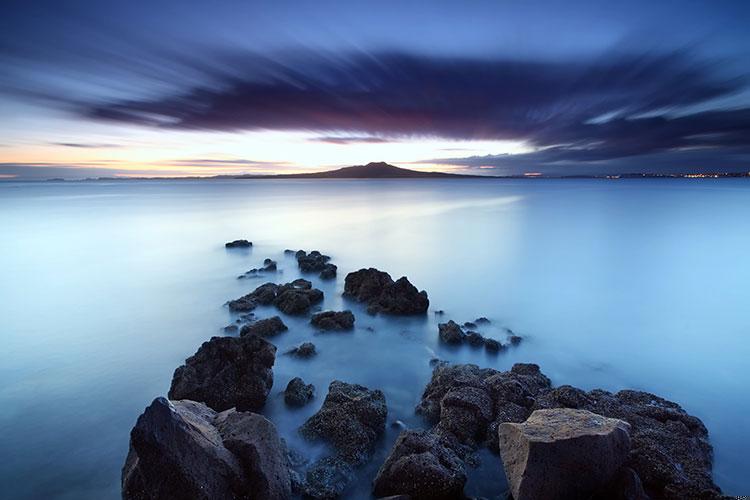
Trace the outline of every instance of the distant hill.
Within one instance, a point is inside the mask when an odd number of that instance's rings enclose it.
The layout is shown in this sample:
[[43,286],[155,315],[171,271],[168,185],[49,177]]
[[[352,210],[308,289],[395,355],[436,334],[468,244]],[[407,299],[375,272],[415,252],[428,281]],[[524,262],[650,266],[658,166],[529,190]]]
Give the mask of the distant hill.
[[398,167],[382,162],[373,162],[366,165],[351,166],[328,171],[308,173],[267,175],[262,176],[254,175],[245,175],[235,177],[237,178],[302,178],[325,179],[363,179],[370,178],[374,179],[383,178],[448,178],[479,177],[471,175],[453,174],[438,172],[429,172],[413,170]]

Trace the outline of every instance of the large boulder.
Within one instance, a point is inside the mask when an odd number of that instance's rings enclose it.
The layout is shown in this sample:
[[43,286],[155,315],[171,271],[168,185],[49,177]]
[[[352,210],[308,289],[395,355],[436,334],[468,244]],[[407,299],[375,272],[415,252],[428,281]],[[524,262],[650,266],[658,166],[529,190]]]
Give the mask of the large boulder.
[[186,399],[203,402],[215,410],[221,411],[234,407],[242,411],[256,411],[263,407],[273,383],[272,369],[275,359],[276,347],[264,339],[253,335],[241,337],[214,337],[201,345],[198,351],[175,370],[169,394],[170,399]]
[[254,335],[264,337],[269,337],[274,336],[284,331],[288,330],[288,328],[278,316],[273,316],[273,317],[257,321],[243,326],[240,332],[240,336],[247,336]]
[[466,482],[466,476],[462,462],[452,450],[444,445],[436,435],[423,431],[406,430],[401,433],[393,447],[391,452],[381,467],[373,483],[373,494],[378,497],[406,495],[413,500],[448,500],[463,497],[463,489]]
[[122,474],[122,496],[124,500],[201,499],[231,499],[252,497],[266,500],[286,498],[291,494],[289,472],[286,466],[284,447],[272,423],[260,415],[231,410],[218,414],[203,404],[191,401],[170,401],[158,397],[141,415],[131,433],[130,448]]
[[324,311],[313,315],[310,322],[314,326],[322,330],[351,330],[354,326],[355,319],[354,315],[351,311],[346,310],[344,311]]
[[604,417],[585,410],[569,409],[536,410],[524,423],[502,423],[498,430],[500,452],[506,474],[514,500],[530,500],[542,498],[551,500],[585,498],[593,494],[609,483],[625,462],[630,448],[629,424],[621,420]]
[[403,315],[425,314],[430,304],[426,291],[419,291],[410,283],[406,277],[402,277],[394,282],[389,274],[373,268],[369,268],[350,273],[346,276],[344,295],[368,304],[368,312],[372,314],[380,312],[386,314]]

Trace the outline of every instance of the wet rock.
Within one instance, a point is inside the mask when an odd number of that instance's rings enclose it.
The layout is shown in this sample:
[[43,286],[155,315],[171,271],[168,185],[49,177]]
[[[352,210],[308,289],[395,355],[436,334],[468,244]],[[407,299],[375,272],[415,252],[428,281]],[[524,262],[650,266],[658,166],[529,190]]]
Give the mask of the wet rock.
[[649,497],[644,490],[640,479],[636,473],[629,467],[621,467],[611,480],[595,494],[591,498],[591,500],[649,500]]
[[226,333],[234,333],[238,331],[238,326],[234,324],[231,324],[224,327],[223,330]]
[[405,276],[394,282],[389,274],[373,268],[369,268],[350,273],[346,276],[344,295],[368,304],[368,312],[372,314],[379,313],[401,315],[424,314],[429,306],[429,300],[425,291],[418,291]]
[[321,253],[316,250],[311,251],[309,254],[303,250],[299,250],[295,255],[300,269],[303,273],[307,273],[318,272],[320,278],[325,280],[335,278],[337,273],[337,266],[330,263],[330,257]]
[[226,248],[247,248],[252,247],[252,242],[249,241],[244,239],[238,239],[240,240],[236,240],[229,242],[228,241],[225,245]]
[[336,456],[334,457],[325,457],[317,461],[307,470],[304,483],[302,486],[304,497],[316,499],[332,499],[339,498],[348,485],[354,478],[354,467],[350,463]]
[[283,312],[294,315],[303,314],[309,311],[312,306],[323,301],[323,292],[312,287],[311,282],[303,279],[298,279],[283,285],[271,283],[266,283],[258,287],[252,292],[242,297],[228,302],[229,309],[236,311],[249,311],[254,309],[259,305],[274,305]]
[[465,341],[472,346],[477,347],[483,346],[485,344],[485,340],[482,335],[475,331],[470,331],[466,333]]
[[300,407],[305,405],[313,399],[315,389],[313,384],[306,384],[300,377],[296,377],[291,379],[284,392],[284,399],[287,405],[291,406]]
[[234,407],[242,411],[248,410],[256,411],[262,408],[273,383],[272,367],[275,360],[276,347],[258,336],[246,336],[244,337],[214,337],[202,345],[194,355],[187,359],[184,364],[175,370],[169,394],[170,399],[186,399],[202,402],[217,411],[221,411]]
[[488,425],[494,418],[494,404],[487,387],[460,386],[449,390],[440,400],[440,419],[434,430],[438,434],[457,439],[461,443],[475,446],[484,441]]
[[401,433],[384,463],[381,467],[373,483],[373,495],[378,496],[407,495],[414,500],[433,500],[463,498],[463,490],[466,480],[463,463],[453,451],[441,443],[438,437],[428,432],[407,430]]
[[465,334],[460,326],[452,320],[450,320],[446,323],[440,323],[438,326],[440,340],[445,343],[452,344],[461,344],[464,340]]
[[319,277],[324,280],[328,280],[333,279],[337,276],[337,266],[331,263],[327,263],[320,272]]
[[501,343],[494,339],[489,338],[485,338],[484,341],[484,346],[487,351],[496,353],[503,349],[503,347]]
[[477,324],[473,322],[466,322],[463,324],[463,328],[468,329],[473,329],[477,328]]
[[263,271],[269,272],[276,271],[277,269],[277,262],[269,258],[265,258],[263,263],[264,267],[263,266]]
[[490,320],[488,318],[484,317],[480,317],[473,321],[478,325],[483,324],[489,324],[490,322]]
[[524,423],[504,423],[498,428],[500,453],[514,500],[586,498],[607,484],[625,462],[630,448],[629,425],[622,420],[607,418],[585,410],[567,409],[536,410]]
[[288,351],[287,353],[297,357],[304,358],[308,358],[313,356],[317,354],[315,345],[309,342],[305,342],[295,347]]
[[286,498],[290,495],[289,473],[286,467],[283,447],[273,424],[260,415],[231,410],[218,414],[203,404],[191,401],[170,401],[158,397],[142,414],[131,432],[130,449],[122,474],[122,496],[124,500],[191,499],[228,499],[245,498],[252,493],[253,498],[269,499]]
[[508,340],[513,345],[517,345],[521,343],[522,339],[522,337],[515,335],[511,335]]
[[318,439],[328,442],[336,451],[338,456],[353,464],[360,464],[370,456],[377,440],[384,431],[387,412],[385,398],[381,390],[372,390],[360,385],[347,383],[336,380],[330,383],[328,393],[320,410],[306,421],[300,429],[301,434],[309,439]]
[[240,336],[245,336],[256,335],[262,337],[272,337],[289,329],[278,316],[273,316],[273,317],[256,321],[252,323],[243,326],[240,332]]
[[348,310],[338,312],[336,311],[326,311],[314,314],[311,319],[311,324],[316,327],[323,330],[351,330],[354,326],[355,318],[352,312]]

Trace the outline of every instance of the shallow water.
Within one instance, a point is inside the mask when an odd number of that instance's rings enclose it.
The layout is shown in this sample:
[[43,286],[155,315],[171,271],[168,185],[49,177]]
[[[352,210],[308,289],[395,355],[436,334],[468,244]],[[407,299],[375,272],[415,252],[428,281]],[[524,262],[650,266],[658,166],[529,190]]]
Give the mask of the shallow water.
[[[410,426],[424,425],[412,412],[430,375],[429,360],[434,357],[504,369],[518,362],[537,362],[554,383],[612,390],[631,388],[650,391],[677,402],[706,423],[715,449],[715,480],[729,494],[750,492],[745,453],[750,446],[750,378],[747,374],[750,325],[750,183],[741,179],[693,180],[462,180],[364,180],[150,181],[79,183],[0,183],[0,260],[5,267],[0,287],[0,496],[10,498],[118,499],[120,469],[127,451],[129,430],[145,406],[168,390],[174,368],[235,317],[221,304],[252,289],[264,280],[238,280],[234,277],[270,257],[279,261],[277,280],[286,282],[299,276],[294,259],[282,256],[285,248],[321,249],[340,267],[336,283],[314,283],[326,293],[324,308],[352,307],[358,319],[354,333],[315,334],[304,319],[285,319],[291,330],[273,339],[280,352],[311,338],[321,354],[307,361],[277,356],[274,387],[265,411],[292,445],[312,455],[325,451],[300,441],[295,429],[321,405],[328,383],[335,378],[385,390],[390,422],[398,419]],[[409,279],[430,294],[431,311],[425,318],[372,318],[340,296],[346,272],[370,265]],[[486,333],[502,340],[506,326],[525,338],[521,345],[494,356],[467,346],[451,349],[437,343],[437,319],[467,321],[482,315],[492,319]],[[472,471],[467,493],[495,498],[505,486],[497,457],[483,453],[481,468]],[[298,410],[288,410],[278,394],[295,375],[317,385],[316,402]],[[380,451],[349,494],[369,496],[369,481],[399,431],[388,426]],[[252,251],[224,250],[223,242],[244,237],[255,242]],[[445,309],[445,317],[435,318],[434,309]],[[261,307],[259,317],[276,313]]]

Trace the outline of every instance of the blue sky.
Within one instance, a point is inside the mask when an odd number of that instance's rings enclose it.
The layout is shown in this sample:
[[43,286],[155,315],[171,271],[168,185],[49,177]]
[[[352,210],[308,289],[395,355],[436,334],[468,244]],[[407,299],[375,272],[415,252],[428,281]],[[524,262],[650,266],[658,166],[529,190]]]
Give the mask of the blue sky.
[[557,174],[750,170],[750,1],[567,2],[201,2],[15,1],[6,2],[0,31],[0,178],[82,177],[108,175],[201,175],[306,171],[383,160],[409,168],[465,171],[498,175],[537,172]]

